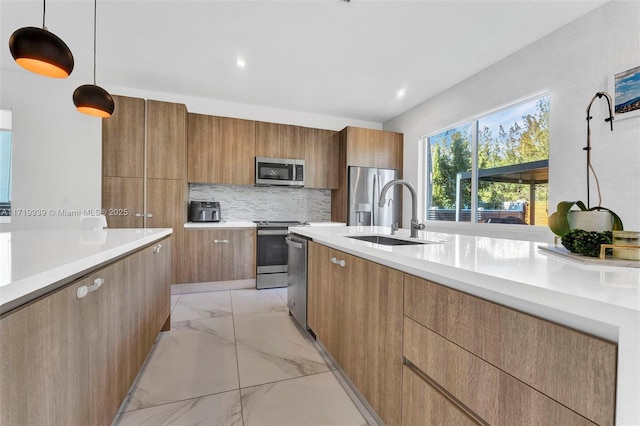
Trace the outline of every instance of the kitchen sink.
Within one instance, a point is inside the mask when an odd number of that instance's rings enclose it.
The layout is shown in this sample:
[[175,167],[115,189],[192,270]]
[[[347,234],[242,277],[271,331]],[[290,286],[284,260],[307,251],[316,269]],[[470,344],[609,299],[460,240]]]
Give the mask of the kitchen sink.
[[406,245],[414,245],[429,244],[429,241],[413,240],[407,240],[389,237],[377,235],[369,235],[365,236],[346,236],[349,238],[378,244],[383,245],[391,246]]

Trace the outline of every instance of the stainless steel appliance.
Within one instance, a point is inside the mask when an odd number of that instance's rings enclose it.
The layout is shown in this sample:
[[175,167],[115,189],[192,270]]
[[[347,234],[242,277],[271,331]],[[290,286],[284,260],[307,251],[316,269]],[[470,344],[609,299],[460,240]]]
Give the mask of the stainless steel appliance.
[[402,186],[396,185],[391,188],[386,195],[386,202],[383,208],[378,206],[380,191],[387,182],[398,178],[398,172],[394,169],[371,168],[350,166],[348,170],[349,174],[348,201],[348,214],[347,225],[351,226],[360,225],[390,226],[400,222],[402,208],[401,204]]
[[292,226],[305,226],[306,222],[294,221],[256,221],[257,228],[256,279],[256,288],[260,289],[282,287],[287,287],[288,255],[288,247],[286,241],[286,237],[289,233],[288,228]]
[[270,186],[283,186],[304,187],[305,165],[304,159],[288,159],[265,157],[256,157],[255,176],[255,184],[259,186],[261,185]]
[[220,206],[219,202],[195,201],[191,201],[189,211],[189,220],[193,222],[219,222],[221,219],[221,213]]
[[307,251],[309,238],[295,234],[290,233],[286,238],[286,242],[288,246],[288,264],[287,287],[288,308],[290,313],[303,328],[307,331]]

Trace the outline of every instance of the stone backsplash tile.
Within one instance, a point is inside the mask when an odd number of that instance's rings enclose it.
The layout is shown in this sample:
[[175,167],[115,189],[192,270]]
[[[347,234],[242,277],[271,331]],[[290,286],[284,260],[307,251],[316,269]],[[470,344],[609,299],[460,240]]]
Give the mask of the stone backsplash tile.
[[265,187],[198,184],[190,184],[190,201],[219,201],[223,220],[273,220],[331,221],[331,190],[281,187]]

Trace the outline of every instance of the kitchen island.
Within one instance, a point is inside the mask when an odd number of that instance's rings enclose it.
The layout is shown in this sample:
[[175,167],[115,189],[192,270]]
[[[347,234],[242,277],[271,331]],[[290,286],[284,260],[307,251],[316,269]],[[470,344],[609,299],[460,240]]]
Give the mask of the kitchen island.
[[[388,236],[390,229],[377,227],[332,227],[328,228],[294,228],[293,232],[310,238],[317,244],[405,273],[405,334],[412,320],[407,318],[407,276],[412,280],[419,279],[456,291],[449,299],[469,295],[476,296],[469,303],[492,302],[484,306],[488,309],[510,308],[508,313],[517,312],[576,331],[579,337],[584,333],[613,343],[615,382],[615,424],[640,424],[640,409],[637,403],[640,397],[640,268],[604,266],[587,266],[540,252],[539,243],[422,231],[418,239],[429,243],[419,245],[389,246],[346,238],[350,236],[383,234]],[[408,240],[409,230],[400,230],[395,237]],[[419,291],[420,287],[412,284]]]
[[0,286],[0,420],[0,424],[103,424],[111,422],[152,347],[158,333],[169,326],[171,259],[171,229],[109,229],[105,230],[34,230],[0,233],[0,260],[2,264]]

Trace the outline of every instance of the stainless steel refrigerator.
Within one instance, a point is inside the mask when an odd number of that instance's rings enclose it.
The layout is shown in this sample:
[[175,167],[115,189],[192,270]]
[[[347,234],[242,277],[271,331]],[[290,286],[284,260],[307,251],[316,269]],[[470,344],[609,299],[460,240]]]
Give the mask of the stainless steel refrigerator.
[[402,207],[401,203],[402,185],[395,185],[389,189],[385,197],[385,206],[381,208],[378,205],[381,189],[388,182],[399,177],[396,169],[372,168],[349,166],[348,212],[348,226],[361,225],[390,226],[395,223],[400,223]]

